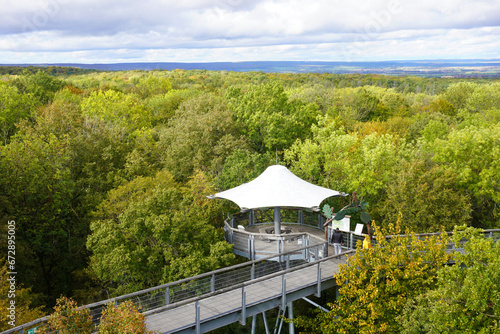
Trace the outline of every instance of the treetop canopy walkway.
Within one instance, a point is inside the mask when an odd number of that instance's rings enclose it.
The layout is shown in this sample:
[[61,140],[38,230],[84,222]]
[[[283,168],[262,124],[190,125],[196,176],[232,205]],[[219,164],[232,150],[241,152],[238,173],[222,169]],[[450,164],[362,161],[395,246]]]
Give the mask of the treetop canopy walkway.
[[[148,328],[163,333],[202,333],[238,321],[245,324],[247,317],[255,317],[259,314],[265,315],[265,311],[278,307],[282,310],[289,308],[289,318],[293,318],[291,302],[312,295],[320,295],[323,290],[334,287],[336,283],[333,277],[338,268],[356,249],[348,250],[340,256],[326,256],[319,251],[325,246],[325,242],[298,248],[288,251],[177,281],[91,304],[82,306],[89,309],[94,322],[98,324],[101,313],[107,304],[112,303],[119,304],[130,300],[145,314]],[[48,317],[44,317],[1,333],[33,333],[33,329],[42,325],[47,321]],[[500,240],[500,229],[483,231],[484,236]],[[439,233],[416,234],[419,238]],[[449,251],[456,250],[451,243],[448,247]],[[348,238],[351,233],[344,233]],[[303,257],[298,257],[299,252]]]

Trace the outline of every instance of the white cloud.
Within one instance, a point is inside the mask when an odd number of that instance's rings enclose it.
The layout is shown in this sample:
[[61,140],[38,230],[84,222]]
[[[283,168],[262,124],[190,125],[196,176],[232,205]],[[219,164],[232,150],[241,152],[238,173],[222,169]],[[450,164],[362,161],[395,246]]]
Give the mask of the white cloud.
[[364,60],[401,59],[461,57],[500,57],[499,27],[500,15],[500,1],[446,0],[434,1],[384,0],[353,0],[349,2],[326,0],[305,1],[293,0],[192,0],[188,1],[168,0],[50,0],[6,0],[8,5],[0,15],[0,63],[23,62],[38,62],[42,59],[52,62],[74,61],[85,62],[87,58],[95,62],[120,61],[124,59],[139,61],[188,61],[297,60]]

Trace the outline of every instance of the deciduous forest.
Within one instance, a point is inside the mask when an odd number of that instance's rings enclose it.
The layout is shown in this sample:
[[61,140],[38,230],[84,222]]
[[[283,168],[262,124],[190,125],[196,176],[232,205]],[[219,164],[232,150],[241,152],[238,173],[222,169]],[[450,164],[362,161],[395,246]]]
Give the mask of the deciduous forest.
[[[451,231],[456,225],[483,228],[500,228],[500,83],[497,79],[468,79],[405,77],[353,74],[345,75],[321,73],[293,74],[191,70],[162,71],[92,72],[87,73],[28,71],[0,76],[0,225],[2,261],[1,329],[8,328],[4,317],[6,298],[7,224],[15,220],[17,305],[24,317],[18,324],[51,312],[59,297],[66,296],[85,304],[224,267],[242,261],[234,256],[230,245],[223,240],[223,219],[239,210],[235,204],[220,200],[208,200],[206,196],[252,180],[269,166],[278,163],[286,166],[298,176],[312,183],[347,193],[354,192],[368,204],[371,216],[377,227],[387,228],[397,223],[402,231],[421,232]],[[423,296],[414,307],[417,311],[438,299],[436,293]],[[336,211],[347,203],[338,199],[327,201]],[[416,313],[413,317],[427,318],[440,313],[436,303],[432,314]]]

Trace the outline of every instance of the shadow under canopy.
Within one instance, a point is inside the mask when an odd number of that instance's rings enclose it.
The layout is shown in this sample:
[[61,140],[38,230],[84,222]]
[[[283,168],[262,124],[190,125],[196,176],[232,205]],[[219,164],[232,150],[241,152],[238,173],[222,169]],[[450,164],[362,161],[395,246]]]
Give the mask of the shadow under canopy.
[[281,222],[280,207],[306,208],[317,210],[322,201],[327,198],[337,196],[347,196],[347,194],[312,184],[296,176],[284,166],[278,165],[272,165],[265,170],[260,176],[251,181],[225,191],[207,197],[210,198],[227,199],[237,204],[242,210],[274,207],[274,231],[281,231]]

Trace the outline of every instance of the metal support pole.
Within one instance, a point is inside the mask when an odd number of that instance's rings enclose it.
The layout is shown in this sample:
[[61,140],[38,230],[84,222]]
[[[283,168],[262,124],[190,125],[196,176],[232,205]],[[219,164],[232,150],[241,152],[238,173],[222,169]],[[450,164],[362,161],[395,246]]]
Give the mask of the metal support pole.
[[354,249],[353,238],[353,233],[350,233],[350,248],[351,250]]
[[321,270],[320,263],[318,263],[317,278],[317,290],[315,296],[319,298],[320,296],[321,298]]
[[200,307],[198,301],[196,301],[195,304],[195,314],[196,320],[195,318],[196,326],[196,334],[200,334],[201,333],[200,318]]
[[252,323],[251,334],[255,334],[256,326],[256,317],[258,316],[254,315],[253,314]]
[[281,233],[281,216],[280,207],[275,207],[274,210],[273,219],[274,217],[274,234],[276,235],[280,235]]
[[282,304],[281,304],[283,311],[286,307],[286,282],[285,275],[282,275]]
[[302,297],[302,299],[306,301],[312,305],[322,310],[323,312],[328,313],[329,311],[329,310],[316,303],[305,297]]
[[166,287],[165,296],[165,305],[169,305],[169,299],[170,291],[170,287],[168,286]]
[[214,292],[215,290],[215,276],[216,275],[212,274],[211,279],[211,292]]
[[251,280],[255,279],[255,263],[252,263],[251,270]]
[[266,334],[269,334],[269,329],[267,319],[267,318],[264,310],[262,313],[264,325],[265,326],[265,330]]
[[293,302],[289,302],[288,305],[288,317],[291,321],[289,324],[289,334],[294,334],[294,325],[293,321],[294,317],[293,312]]
[[[282,317],[280,320],[280,323],[278,331],[279,334],[281,333],[281,331],[283,323],[283,319]],[[283,312],[283,317],[285,316],[286,307],[285,309],[284,307]]]
[[[278,325],[280,318],[280,316],[282,309],[280,305],[278,309],[278,314],[276,320],[275,326],[274,328],[274,332],[272,333],[276,334],[277,333]],[[284,309],[283,311],[283,316],[284,314]]]
[[241,315],[240,324],[245,325],[246,323],[246,293],[244,290],[244,285],[242,288],[242,308]]

